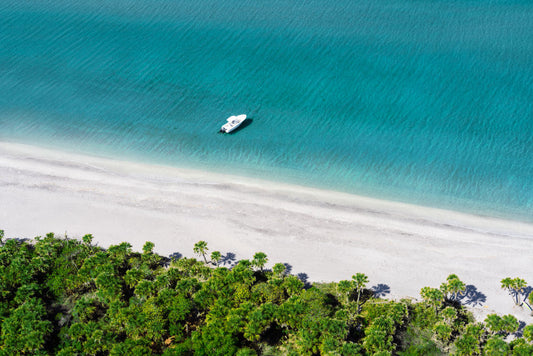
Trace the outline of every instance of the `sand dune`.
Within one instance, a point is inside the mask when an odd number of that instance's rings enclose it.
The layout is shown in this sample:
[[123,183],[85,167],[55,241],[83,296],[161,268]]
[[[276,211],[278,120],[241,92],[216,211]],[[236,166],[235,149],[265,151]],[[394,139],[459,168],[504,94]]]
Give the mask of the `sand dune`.
[[369,275],[370,285],[388,297],[417,297],[421,286],[438,286],[451,273],[456,273],[469,287],[469,293],[462,302],[475,308],[480,318],[490,312],[513,313],[528,324],[533,322],[528,310],[513,306],[511,298],[499,287],[501,278],[520,276],[533,285],[533,225],[514,221],[501,220],[362,197],[353,195],[204,172],[91,157],[11,143],[0,143],[0,229],[4,229],[7,237],[31,237],[51,232],[77,237],[89,232],[95,236],[95,242],[104,247],[128,240],[138,251],[147,240],[155,243],[157,252],[166,255],[174,253],[191,256],[194,243],[200,240],[207,240],[210,251],[217,250],[236,259],[249,258],[257,251],[265,251],[272,263],[283,262],[291,265],[293,274],[305,274],[310,281],[336,281],[349,278],[358,271]]

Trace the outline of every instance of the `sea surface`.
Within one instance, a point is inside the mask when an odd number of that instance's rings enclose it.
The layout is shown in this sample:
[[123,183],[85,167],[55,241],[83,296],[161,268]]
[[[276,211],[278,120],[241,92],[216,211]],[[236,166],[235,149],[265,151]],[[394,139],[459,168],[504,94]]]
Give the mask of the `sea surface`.
[[[0,0],[0,140],[33,144],[76,152],[256,177],[486,215],[533,221],[533,1],[399,0],[156,0],[62,1]],[[245,127],[231,135],[216,133],[228,116],[243,113],[251,118]]]

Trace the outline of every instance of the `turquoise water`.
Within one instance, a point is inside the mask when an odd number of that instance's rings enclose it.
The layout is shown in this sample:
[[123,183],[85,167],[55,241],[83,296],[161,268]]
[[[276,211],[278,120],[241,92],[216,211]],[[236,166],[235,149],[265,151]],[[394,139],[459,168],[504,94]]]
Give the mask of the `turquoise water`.
[[[526,1],[458,1],[263,0],[16,1],[0,1],[0,139],[55,147],[73,151],[246,175],[476,213],[533,221],[533,3]],[[228,115],[243,113],[252,118],[248,126],[232,135],[216,134]]]

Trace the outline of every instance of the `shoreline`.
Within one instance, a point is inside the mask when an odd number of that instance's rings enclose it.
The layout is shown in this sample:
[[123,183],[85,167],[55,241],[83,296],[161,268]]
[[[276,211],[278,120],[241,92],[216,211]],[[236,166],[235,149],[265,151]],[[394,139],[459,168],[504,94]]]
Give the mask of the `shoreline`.
[[514,307],[511,298],[500,287],[501,278],[518,276],[533,284],[533,272],[526,270],[533,252],[533,224],[375,199],[344,193],[195,170],[122,161],[70,153],[21,144],[0,142],[0,198],[2,205],[0,212],[0,228],[5,230],[6,237],[33,237],[51,232],[78,238],[87,233],[94,234],[94,242],[104,247],[124,241],[130,242],[135,250],[140,250],[145,241],[155,242],[155,252],[166,256],[176,253],[193,258],[193,244],[200,240],[206,240],[210,251],[219,250],[222,254],[233,253],[236,260],[252,257],[255,252],[262,251],[268,255],[270,266],[277,262],[291,264],[293,274],[305,273],[311,282],[325,282],[349,279],[358,271],[369,275],[369,287],[385,288],[387,298],[418,297],[420,289],[425,286],[437,287],[453,272],[471,287],[470,303],[481,316],[494,311],[500,314],[514,314],[529,325],[533,320],[526,308]]

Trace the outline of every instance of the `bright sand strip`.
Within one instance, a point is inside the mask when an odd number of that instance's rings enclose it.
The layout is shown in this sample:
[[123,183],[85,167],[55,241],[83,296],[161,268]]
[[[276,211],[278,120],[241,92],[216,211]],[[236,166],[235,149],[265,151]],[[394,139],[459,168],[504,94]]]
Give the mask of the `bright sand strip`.
[[499,287],[501,278],[520,276],[533,285],[533,225],[512,221],[499,220],[442,210],[377,200],[353,195],[197,171],[128,162],[78,155],[12,143],[0,143],[0,229],[4,229],[7,237],[32,237],[50,232],[78,238],[87,233],[93,233],[97,244],[104,247],[124,241],[130,242],[139,251],[146,240],[154,242],[158,253],[168,255],[177,252],[185,256],[193,256],[193,244],[200,240],[208,241],[209,251],[234,252],[236,259],[251,258],[256,251],[265,251],[272,263],[281,262],[291,264],[293,274],[306,273],[311,281],[336,281],[349,278],[358,271],[369,275],[369,287],[381,285],[388,297],[418,297],[421,286],[438,287],[450,273],[455,273],[466,283],[476,288],[464,301],[476,306],[476,313],[481,318],[492,310],[502,314],[513,313],[528,324],[533,322],[527,308],[514,307],[511,297]]

